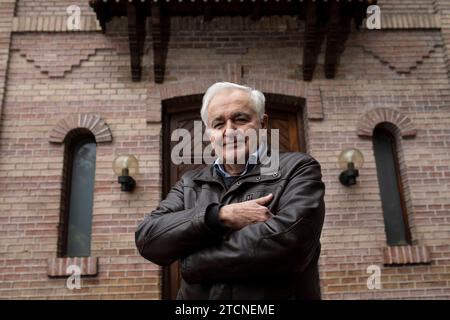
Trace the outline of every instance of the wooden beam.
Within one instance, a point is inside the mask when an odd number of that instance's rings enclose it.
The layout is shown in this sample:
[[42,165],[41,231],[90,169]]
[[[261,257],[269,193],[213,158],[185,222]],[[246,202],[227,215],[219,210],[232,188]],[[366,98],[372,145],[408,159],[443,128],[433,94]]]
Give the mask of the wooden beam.
[[303,61],[303,77],[305,81],[311,81],[317,62],[318,55],[324,38],[325,29],[323,23],[319,19],[319,8],[316,2],[309,1],[305,3],[306,7],[306,12],[304,40]]
[[128,2],[127,6],[128,26],[129,45],[130,51],[130,56],[132,79],[134,81],[140,81],[142,72],[141,62],[143,51],[145,39],[145,23],[146,17],[144,7],[138,2]]
[[102,30],[102,34],[106,32],[106,23],[111,20],[112,16],[109,9],[108,5],[105,2],[97,0],[89,0],[89,4],[93,9],[96,14],[97,20],[98,20]]
[[211,21],[213,16],[212,15],[212,8],[210,3],[208,2],[204,4],[204,18],[203,18],[205,22],[210,21]]
[[252,20],[260,20],[261,18],[261,1],[263,0],[255,0],[255,3],[253,5],[251,17]]
[[325,66],[324,64],[326,78],[331,79],[335,78],[336,69],[341,55],[345,47],[345,41],[347,40],[351,27],[351,21],[352,17],[346,7],[347,3],[335,2],[333,1],[330,6],[329,23],[328,27],[329,29],[327,36],[325,59]]
[[167,51],[167,47],[169,31],[169,26],[168,26],[164,16],[161,12],[161,7],[160,2],[151,2],[151,30],[153,50],[154,70],[154,79],[156,83],[163,83],[164,79],[165,67],[165,63]]
[[162,83],[164,79],[166,58],[170,33],[170,16],[189,16],[204,15],[204,21],[208,21],[217,16],[241,15],[248,16],[256,20],[266,16],[281,15],[297,15],[300,19],[305,20],[303,58],[303,77],[305,81],[311,81],[316,67],[320,49],[327,33],[325,57],[325,75],[328,79],[334,77],[345,42],[349,34],[352,19],[358,25],[365,18],[368,5],[375,4],[375,0],[348,1],[340,0],[320,1],[316,0],[290,1],[281,1],[277,4],[267,3],[263,0],[257,0],[249,2],[237,1],[231,4],[223,2],[218,3],[210,1],[206,2],[201,5],[186,1],[182,2],[150,1],[117,1],[89,0],[89,4],[95,11],[103,31],[105,31],[107,22],[114,17],[128,16],[128,26],[131,68],[133,81],[139,81],[142,73],[141,61],[143,52],[145,37],[145,23],[146,17],[150,17],[155,83]]

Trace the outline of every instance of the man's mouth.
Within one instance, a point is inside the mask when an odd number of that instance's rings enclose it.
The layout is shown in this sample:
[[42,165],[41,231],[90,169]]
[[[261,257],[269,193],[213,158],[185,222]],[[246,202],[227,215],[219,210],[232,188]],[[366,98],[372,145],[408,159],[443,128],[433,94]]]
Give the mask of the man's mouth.
[[240,139],[236,139],[224,140],[223,142],[223,146],[228,145],[226,144],[230,145],[234,144],[235,145],[245,144],[246,143],[246,139],[244,138],[238,138]]

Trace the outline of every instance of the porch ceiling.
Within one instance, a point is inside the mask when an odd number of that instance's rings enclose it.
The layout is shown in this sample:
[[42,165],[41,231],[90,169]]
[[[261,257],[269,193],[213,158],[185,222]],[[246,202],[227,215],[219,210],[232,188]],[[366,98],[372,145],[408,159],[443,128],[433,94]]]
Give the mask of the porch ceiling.
[[203,16],[205,22],[219,16],[250,16],[253,20],[258,20],[265,16],[284,15],[295,16],[305,21],[305,27],[303,31],[304,42],[303,53],[303,77],[305,81],[311,81],[317,63],[317,59],[324,41],[326,42],[325,51],[325,76],[330,79],[334,78],[341,54],[345,46],[345,42],[351,30],[352,21],[358,28],[366,16],[367,7],[372,4],[376,4],[376,0],[247,0],[90,0],[90,6],[94,9],[103,31],[106,32],[106,23],[114,17],[127,16],[132,78],[134,82],[141,79],[141,61],[146,33],[145,26],[149,18],[150,30],[152,39],[154,66],[154,78],[156,83],[162,83],[164,79],[165,63],[165,58],[167,54],[169,37],[169,19],[173,16]]

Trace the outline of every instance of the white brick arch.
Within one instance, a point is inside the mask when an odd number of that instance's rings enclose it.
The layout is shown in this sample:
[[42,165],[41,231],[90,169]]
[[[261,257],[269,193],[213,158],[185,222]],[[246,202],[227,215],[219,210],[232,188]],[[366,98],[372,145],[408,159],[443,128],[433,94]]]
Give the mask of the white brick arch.
[[60,120],[54,127],[50,132],[49,137],[49,142],[62,144],[66,139],[69,133],[80,130],[87,130],[93,134],[97,143],[106,142],[112,142],[112,137],[111,130],[107,124],[100,116],[93,114],[75,114]]
[[382,123],[389,123],[395,125],[399,130],[400,134],[403,138],[408,137],[413,137],[417,134],[417,130],[414,124],[410,118],[406,115],[402,113],[397,110],[388,108],[375,108],[367,112],[358,120],[357,129],[357,135],[364,137],[373,137],[373,132],[376,126]]

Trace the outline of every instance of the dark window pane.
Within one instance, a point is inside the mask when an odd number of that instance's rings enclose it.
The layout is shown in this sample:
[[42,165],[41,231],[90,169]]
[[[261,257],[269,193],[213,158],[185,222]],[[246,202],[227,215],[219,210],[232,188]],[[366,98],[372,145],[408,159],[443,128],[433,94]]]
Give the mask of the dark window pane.
[[90,256],[91,229],[92,219],[93,197],[95,173],[96,149],[96,144],[91,140],[84,140],[74,145],[73,154],[69,213],[67,235],[67,243],[66,256]]
[[374,132],[373,141],[377,172],[380,190],[388,245],[407,245],[409,242],[409,231],[407,226],[405,207],[403,201],[399,170],[394,136],[386,130],[377,128]]

